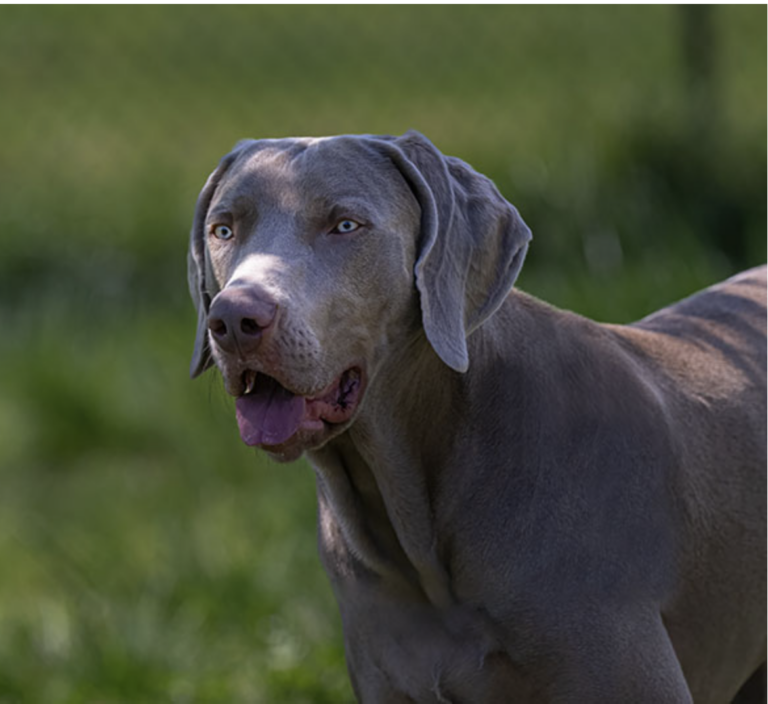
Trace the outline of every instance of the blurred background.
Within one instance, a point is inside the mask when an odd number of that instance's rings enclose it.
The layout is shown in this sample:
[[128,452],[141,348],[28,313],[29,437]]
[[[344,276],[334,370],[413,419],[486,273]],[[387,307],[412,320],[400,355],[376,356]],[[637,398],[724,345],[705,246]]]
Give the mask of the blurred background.
[[196,318],[186,290],[186,242],[197,193],[220,157],[241,137],[422,131],[445,153],[459,156],[492,178],[533,229],[534,241],[518,286],[559,306],[606,321],[627,322],[766,258],[766,8],[762,6],[663,7],[349,7],[16,7],[0,7],[0,518],[0,702],[351,702],[336,607],[316,556],[314,479],[308,464],[274,465],[240,443],[231,403],[213,372],[193,383],[187,375]]

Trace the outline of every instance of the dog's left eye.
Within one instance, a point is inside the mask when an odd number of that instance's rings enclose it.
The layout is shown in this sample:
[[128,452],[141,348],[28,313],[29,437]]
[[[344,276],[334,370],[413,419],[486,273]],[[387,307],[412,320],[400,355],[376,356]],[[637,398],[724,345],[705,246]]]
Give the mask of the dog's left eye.
[[332,231],[332,233],[337,234],[348,234],[355,231],[361,226],[360,223],[350,219],[344,219],[339,222]]

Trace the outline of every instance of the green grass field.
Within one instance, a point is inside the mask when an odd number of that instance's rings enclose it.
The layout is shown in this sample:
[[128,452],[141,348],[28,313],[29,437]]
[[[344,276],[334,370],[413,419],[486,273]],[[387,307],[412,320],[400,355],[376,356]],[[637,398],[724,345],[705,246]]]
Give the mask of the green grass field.
[[700,102],[686,77],[682,10],[671,7],[3,7],[0,15],[0,372],[0,702],[83,703],[152,702],[351,703],[336,606],[316,556],[314,478],[308,464],[275,465],[240,444],[231,402],[212,373],[193,383],[186,377],[196,320],[186,292],[186,244],[196,193],[221,156],[240,138],[307,134],[424,132],[443,152],[460,156],[493,178],[530,224],[535,238],[519,287],[561,306],[604,320],[626,322],[765,258],[766,131],[766,7],[713,7],[712,99]]

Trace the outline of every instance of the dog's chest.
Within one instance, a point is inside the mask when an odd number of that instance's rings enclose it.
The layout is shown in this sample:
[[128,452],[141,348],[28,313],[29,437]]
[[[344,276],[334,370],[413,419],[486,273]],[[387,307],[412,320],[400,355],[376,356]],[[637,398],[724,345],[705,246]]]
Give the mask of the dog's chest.
[[486,616],[467,607],[457,606],[438,610],[428,604],[386,599],[379,595],[363,597],[359,594],[343,596],[339,594],[344,628],[347,660],[356,692],[362,702],[415,701],[429,703],[469,701],[504,702],[504,693],[520,692],[525,702],[525,692],[530,690],[522,669],[515,664],[495,633],[496,629]]

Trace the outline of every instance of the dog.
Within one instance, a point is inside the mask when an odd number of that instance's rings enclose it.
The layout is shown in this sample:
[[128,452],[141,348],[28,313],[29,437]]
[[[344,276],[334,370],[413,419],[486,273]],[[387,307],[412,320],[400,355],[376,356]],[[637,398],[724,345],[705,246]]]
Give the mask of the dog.
[[243,141],[219,163],[199,195],[191,235],[188,284],[199,316],[190,376],[216,365],[233,397],[242,440],[285,462],[306,454],[317,472],[319,552],[339,602],[350,678],[356,697],[365,703],[554,702],[592,703],[765,701],[766,549],[766,269],[752,269],[627,326],[600,324],[549,305],[513,288],[531,239],[530,229],[492,183],[459,159],[444,156],[424,136],[412,131],[400,137],[353,136]]

